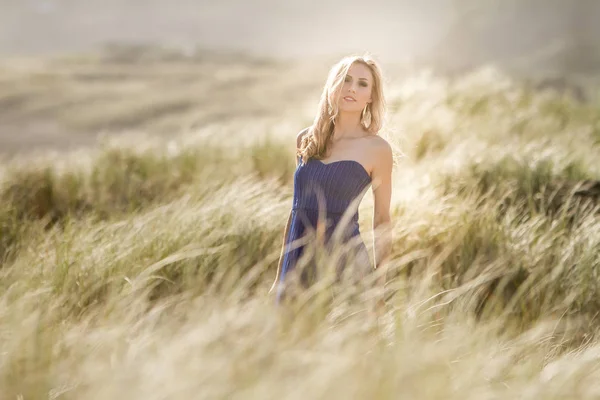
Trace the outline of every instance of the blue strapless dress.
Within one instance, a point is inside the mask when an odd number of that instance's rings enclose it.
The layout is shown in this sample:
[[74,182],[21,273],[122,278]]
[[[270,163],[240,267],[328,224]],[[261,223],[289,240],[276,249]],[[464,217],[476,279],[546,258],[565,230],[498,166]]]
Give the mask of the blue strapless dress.
[[[359,162],[352,160],[342,160],[326,163],[316,159],[311,159],[304,164],[299,157],[299,163],[294,174],[294,186],[291,222],[285,242],[284,253],[277,293],[277,304],[285,297],[288,278],[310,243],[320,236],[324,245],[342,244],[344,250],[340,258],[335,261],[337,276],[346,276],[348,267],[352,268],[350,275],[359,279],[373,269],[366,247],[360,236],[358,206],[371,183],[371,177]],[[300,283],[305,287],[310,285],[318,274],[315,264],[305,263],[298,275]]]

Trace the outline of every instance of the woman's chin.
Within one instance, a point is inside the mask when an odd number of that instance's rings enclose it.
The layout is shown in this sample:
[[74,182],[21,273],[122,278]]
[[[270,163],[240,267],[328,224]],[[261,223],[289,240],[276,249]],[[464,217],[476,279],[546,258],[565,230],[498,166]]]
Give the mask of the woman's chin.
[[340,104],[339,109],[340,111],[347,112],[352,112],[352,113],[356,112],[360,112],[362,110],[357,109],[357,108],[347,104]]

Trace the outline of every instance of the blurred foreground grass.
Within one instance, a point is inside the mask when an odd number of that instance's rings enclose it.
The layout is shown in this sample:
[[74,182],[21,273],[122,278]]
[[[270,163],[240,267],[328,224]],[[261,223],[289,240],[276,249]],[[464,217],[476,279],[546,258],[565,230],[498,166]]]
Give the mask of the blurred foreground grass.
[[[367,311],[372,289],[353,297],[350,288],[331,299],[326,283],[306,293],[302,301],[282,311],[266,293],[275,274],[284,224],[291,204],[294,135],[310,122],[311,112],[268,96],[234,119],[245,83],[227,78],[228,93],[213,81],[205,86],[189,85],[189,76],[227,70],[230,60],[205,58],[211,69],[176,68],[160,73],[160,85],[140,84],[139,79],[153,75],[153,67],[118,59],[125,67],[102,66],[103,60],[63,62],[49,73],[21,69],[22,81],[2,82],[22,93],[28,81],[44,79],[81,91],[80,81],[106,74],[101,89],[122,93],[139,90],[138,96],[184,96],[188,99],[210,90],[210,108],[234,113],[222,121],[198,119],[200,126],[169,137],[130,134],[86,150],[17,159],[3,164],[0,173],[0,326],[0,390],[3,398],[101,399],[112,398],[523,398],[597,398],[600,392],[600,345],[598,332],[600,248],[599,180],[600,117],[598,104],[582,104],[554,93],[538,93],[490,68],[450,81],[422,72],[390,80],[388,138],[405,152],[394,173],[393,221],[395,241],[387,288],[388,309],[378,318]],[[86,83],[83,99],[52,112],[73,129],[103,125],[118,132],[128,118],[143,132],[175,117],[169,113],[136,114],[126,103],[140,100],[126,95],[108,111]],[[25,106],[3,91],[4,104],[13,104],[13,118],[35,118],[60,103],[39,93]],[[361,206],[361,231],[368,244],[372,238],[370,230],[372,196],[369,192]],[[267,64],[236,60],[239,76],[254,76]],[[318,88],[323,77],[306,72],[300,76],[307,88]],[[286,94],[296,84],[270,81],[271,91]],[[206,112],[201,103],[188,103],[192,112]],[[283,107],[267,119],[273,104]]]

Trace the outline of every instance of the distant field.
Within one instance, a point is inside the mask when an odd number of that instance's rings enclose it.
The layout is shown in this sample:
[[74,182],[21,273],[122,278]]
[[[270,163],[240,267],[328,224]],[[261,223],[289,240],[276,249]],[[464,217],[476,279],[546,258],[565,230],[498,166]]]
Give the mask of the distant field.
[[[600,390],[598,315],[600,308],[600,109],[597,103],[577,101],[561,88],[543,91],[488,67],[454,79],[387,66],[388,122],[382,134],[396,149],[392,204],[394,242],[386,288],[387,307],[380,316],[371,312],[372,296],[382,294],[375,288],[355,293],[344,287],[334,297],[327,282],[308,291],[300,302],[278,310],[267,293],[275,274],[285,223],[291,204],[295,133],[311,123],[330,62],[301,64],[222,54],[181,54],[152,50],[119,52],[119,48],[101,53],[52,58],[12,59],[0,62],[0,214],[0,394],[7,399],[323,398],[510,399],[596,399]],[[371,249],[372,193],[368,193],[359,211],[362,236]]]
[[[302,118],[305,125],[311,121],[330,65],[338,59],[334,56],[309,58],[303,61],[253,56],[243,53],[202,49],[186,52],[176,49],[142,45],[111,45],[92,53],[41,58],[31,57],[11,57],[0,60],[0,156],[10,157],[40,149],[72,149],[96,144],[99,138],[107,136],[121,136],[125,133],[139,133],[169,136],[194,131],[207,125],[247,121]],[[551,90],[568,95],[584,95],[593,102],[600,98],[600,79],[572,80],[565,78],[530,78],[532,88]],[[398,85],[415,72],[399,64],[386,63],[388,82],[393,90],[402,90]]]
[[296,63],[204,51],[188,56],[176,52],[153,47],[125,48],[107,48],[105,52],[87,55],[49,59],[23,58],[10,58],[0,62],[0,152],[5,154],[37,147],[69,148],[75,146],[94,143],[98,135],[131,131],[171,135],[213,124],[250,119],[281,117],[287,113],[302,114],[306,106],[315,108],[327,69],[323,64],[317,76],[311,67]]

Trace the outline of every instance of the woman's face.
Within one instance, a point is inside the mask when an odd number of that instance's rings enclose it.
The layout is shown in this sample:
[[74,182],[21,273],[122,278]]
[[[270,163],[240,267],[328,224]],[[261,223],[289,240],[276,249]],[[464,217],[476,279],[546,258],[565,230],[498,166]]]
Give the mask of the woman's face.
[[369,68],[361,63],[353,63],[350,67],[346,76],[345,79],[339,101],[340,110],[361,112],[371,100],[371,96],[373,80],[372,74]]

